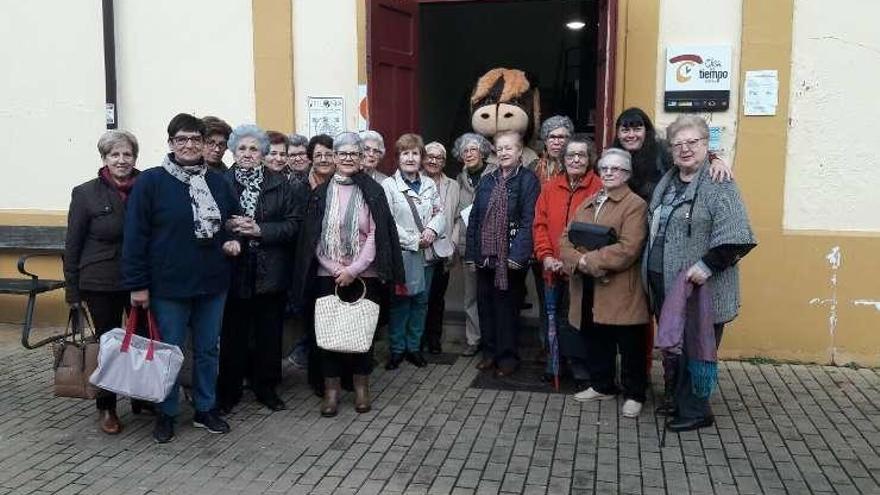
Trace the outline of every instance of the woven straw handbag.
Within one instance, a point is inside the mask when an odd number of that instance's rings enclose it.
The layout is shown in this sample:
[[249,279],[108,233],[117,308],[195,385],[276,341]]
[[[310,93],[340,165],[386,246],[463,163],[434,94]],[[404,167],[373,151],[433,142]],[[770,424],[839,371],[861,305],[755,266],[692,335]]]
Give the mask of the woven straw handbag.
[[378,304],[366,298],[366,284],[362,279],[358,278],[363,286],[363,291],[359,299],[350,303],[344,301],[338,297],[338,286],[334,289],[334,294],[318,298],[315,304],[315,324],[316,340],[318,347],[325,350],[346,353],[364,353],[370,349],[379,318],[380,308]]

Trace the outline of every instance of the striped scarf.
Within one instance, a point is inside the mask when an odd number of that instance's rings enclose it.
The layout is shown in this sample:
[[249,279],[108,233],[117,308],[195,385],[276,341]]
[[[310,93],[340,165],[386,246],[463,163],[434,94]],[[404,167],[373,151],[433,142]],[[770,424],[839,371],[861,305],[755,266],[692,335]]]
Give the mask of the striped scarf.
[[363,195],[359,187],[354,186],[344,212],[341,210],[339,190],[340,185],[353,185],[354,183],[351,178],[335,174],[328,185],[326,203],[327,205],[322,222],[321,238],[318,247],[318,255],[340,263],[347,264],[356,259],[360,251],[359,213],[365,206]]
[[494,284],[497,289],[507,290],[508,284],[507,264],[509,235],[508,224],[508,194],[507,183],[509,177],[513,177],[514,173],[509,174],[506,178],[500,169],[497,173],[497,180],[490,196],[480,235],[482,256],[494,259],[495,267]]

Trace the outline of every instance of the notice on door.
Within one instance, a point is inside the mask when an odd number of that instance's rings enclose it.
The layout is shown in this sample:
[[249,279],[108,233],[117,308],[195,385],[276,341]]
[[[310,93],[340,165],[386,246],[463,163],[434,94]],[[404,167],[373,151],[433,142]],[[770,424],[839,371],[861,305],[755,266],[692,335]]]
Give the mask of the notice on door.
[[324,134],[334,137],[345,130],[345,111],[344,98],[340,96],[334,97],[308,97],[308,111],[309,135],[314,136],[320,134]]

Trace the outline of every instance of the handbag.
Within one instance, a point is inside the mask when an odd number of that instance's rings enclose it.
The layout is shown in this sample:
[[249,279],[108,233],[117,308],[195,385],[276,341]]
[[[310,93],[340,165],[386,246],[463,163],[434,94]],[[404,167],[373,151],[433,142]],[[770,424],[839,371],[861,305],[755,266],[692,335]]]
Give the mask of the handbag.
[[618,241],[617,234],[614,228],[585,222],[574,222],[569,226],[568,237],[569,241],[576,247],[586,249],[590,251],[614,244]]
[[63,339],[56,344],[54,367],[54,396],[59,397],[66,397],[88,399],[96,398],[98,391],[89,381],[89,377],[97,366],[99,345],[95,338],[94,325],[89,322],[92,329],[91,335],[86,334],[86,323],[89,319],[85,309],[81,306],[71,306],[66,331]]
[[357,278],[363,286],[363,292],[358,300],[349,303],[342,300],[338,295],[338,284],[334,290],[334,294],[318,298],[315,304],[315,334],[318,347],[325,350],[344,353],[364,353],[370,350],[377,325],[380,311],[379,305],[365,297],[367,288],[363,279]]
[[[97,368],[90,378],[90,382],[98,387],[121,395],[152,402],[163,402],[175,385],[184,357],[178,346],[162,342],[152,312],[137,308],[132,308],[125,329],[115,328],[101,336]],[[137,325],[138,315],[142,311],[147,312],[149,339],[134,334]]]

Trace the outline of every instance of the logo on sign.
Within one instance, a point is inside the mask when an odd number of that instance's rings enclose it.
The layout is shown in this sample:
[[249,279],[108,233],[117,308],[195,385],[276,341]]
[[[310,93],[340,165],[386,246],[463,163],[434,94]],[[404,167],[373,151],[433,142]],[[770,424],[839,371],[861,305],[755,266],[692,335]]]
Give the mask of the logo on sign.
[[721,61],[712,57],[708,57],[704,58],[696,54],[680,54],[669,59],[669,63],[676,66],[675,71],[676,81],[683,84],[692,80],[695,76],[702,81],[709,83],[716,83],[729,78],[729,72],[722,69],[723,65]]

